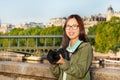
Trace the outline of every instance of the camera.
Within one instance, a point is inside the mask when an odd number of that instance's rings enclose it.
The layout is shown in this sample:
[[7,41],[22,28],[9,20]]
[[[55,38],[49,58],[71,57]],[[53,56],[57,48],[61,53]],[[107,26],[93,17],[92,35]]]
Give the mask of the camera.
[[63,49],[64,48],[60,48],[58,51],[52,50],[49,51],[47,55],[47,57],[48,61],[52,64],[56,64],[56,63],[60,58],[60,53],[64,59],[69,60],[70,60],[69,56],[69,52],[68,51]]

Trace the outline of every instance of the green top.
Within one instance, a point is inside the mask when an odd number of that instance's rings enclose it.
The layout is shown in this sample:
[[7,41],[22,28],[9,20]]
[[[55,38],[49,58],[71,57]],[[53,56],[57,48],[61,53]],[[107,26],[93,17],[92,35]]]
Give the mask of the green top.
[[52,72],[58,79],[58,80],[62,80],[63,76],[63,72],[66,72],[67,74],[66,80],[90,80],[90,74],[89,69],[91,65],[93,54],[92,48],[90,44],[88,43],[83,42],[79,47],[71,56],[70,61],[65,60],[65,63],[64,64],[53,66],[55,67],[51,66],[50,68]]
[[[72,54],[82,42],[83,41],[78,40],[71,48],[70,46],[70,42],[67,48],[67,51],[71,52],[70,53],[69,52],[70,58]],[[63,72],[63,80],[66,80],[67,74],[66,72]]]

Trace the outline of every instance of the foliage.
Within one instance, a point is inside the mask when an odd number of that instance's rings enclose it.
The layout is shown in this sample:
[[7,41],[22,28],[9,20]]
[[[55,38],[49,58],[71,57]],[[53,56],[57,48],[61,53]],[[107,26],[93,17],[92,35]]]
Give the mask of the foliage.
[[96,33],[97,25],[94,25],[90,27],[89,28],[88,34],[93,35],[97,34]]
[[115,52],[120,48],[120,18],[116,17],[112,17],[110,21],[106,22],[101,22],[96,25],[96,29],[94,25],[93,28],[88,29],[90,30],[89,34],[96,35],[95,42],[95,49],[100,52],[109,52],[107,51],[111,50]]
[[[62,35],[63,31],[62,33],[62,26],[54,26],[46,28],[41,28],[38,26],[34,27],[32,27],[24,30],[23,28],[15,28],[10,31],[10,32],[5,34],[6,35],[10,35],[8,36],[15,35],[13,36],[22,35],[27,35],[25,36],[34,35],[42,35],[40,36],[47,35]],[[31,47],[36,46],[36,39],[30,38],[29,37],[28,42],[29,45],[26,44],[26,39],[20,39],[19,42],[20,43],[19,46],[30,46]],[[7,39],[0,39],[0,46],[6,47],[9,46],[8,43],[9,40]],[[10,46],[18,46],[17,42],[19,41],[16,39],[10,39]],[[39,39],[37,41],[37,46],[44,46],[44,43],[45,39],[43,38]],[[53,39],[47,38],[46,41],[47,43],[45,44],[50,46],[53,45]],[[60,46],[61,40],[59,39],[55,39],[55,43],[56,45],[59,44]],[[0,35],[5,35],[3,34],[1,34],[0,32]]]

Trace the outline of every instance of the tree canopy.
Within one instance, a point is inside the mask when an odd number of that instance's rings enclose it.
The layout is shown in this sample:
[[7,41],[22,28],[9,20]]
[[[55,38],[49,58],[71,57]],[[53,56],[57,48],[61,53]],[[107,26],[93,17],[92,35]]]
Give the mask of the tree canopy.
[[110,50],[114,51],[118,51],[118,50],[120,47],[120,18],[116,17],[112,17],[110,21],[106,22],[101,22],[96,25],[94,25],[94,26],[89,28],[89,30],[88,34],[95,35],[96,35],[95,41],[95,45],[94,45],[96,50],[100,52],[108,52]]
[[[45,28],[41,28],[38,26],[34,27],[32,27],[24,30],[23,28],[15,28],[13,29],[9,32],[5,34],[0,34],[1,35],[10,35],[8,36],[13,35],[15,36],[20,35],[27,35],[25,36],[30,35],[62,35],[63,31],[62,33],[62,26],[56,26]],[[1,39],[0,42],[0,46],[7,47],[8,45],[8,39]],[[17,46],[17,39],[11,39],[10,41],[10,45],[13,46]],[[27,46],[34,46],[35,44],[35,39],[31,39],[33,38],[29,39],[28,38],[28,42],[29,42],[31,43]],[[26,41],[25,43],[26,39],[20,39],[20,45],[18,46],[26,46]],[[44,43],[44,38],[43,40],[42,38],[38,40],[38,46],[42,46]],[[53,44],[52,41],[53,43],[52,39],[49,38],[45,40],[47,40],[47,45],[52,45]],[[55,43],[56,41],[55,45],[58,45],[59,44],[60,46],[61,40],[62,39],[55,39]]]

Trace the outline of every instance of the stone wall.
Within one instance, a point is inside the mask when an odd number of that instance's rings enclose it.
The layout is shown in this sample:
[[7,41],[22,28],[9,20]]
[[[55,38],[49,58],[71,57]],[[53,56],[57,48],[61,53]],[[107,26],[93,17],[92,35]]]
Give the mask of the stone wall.
[[18,62],[4,61],[0,61],[0,80],[56,80],[56,79],[52,74],[49,69],[49,65],[43,64],[45,65],[41,64],[31,63]]
[[120,69],[116,69],[106,68],[100,68],[98,69],[93,69],[91,70],[91,74],[92,80],[120,80]]
[[[49,65],[48,64],[32,63],[20,62],[4,61],[0,61],[0,80],[57,80],[53,75],[49,69]],[[98,68],[100,69],[91,69],[91,75],[92,79],[90,80],[120,80],[120,70],[118,69],[102,68]]]

